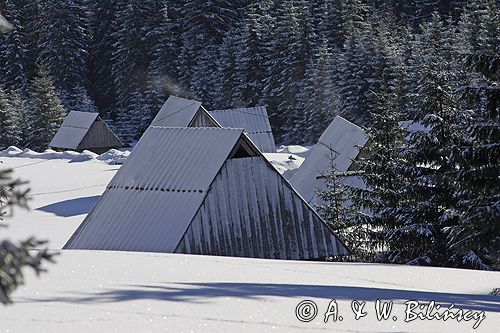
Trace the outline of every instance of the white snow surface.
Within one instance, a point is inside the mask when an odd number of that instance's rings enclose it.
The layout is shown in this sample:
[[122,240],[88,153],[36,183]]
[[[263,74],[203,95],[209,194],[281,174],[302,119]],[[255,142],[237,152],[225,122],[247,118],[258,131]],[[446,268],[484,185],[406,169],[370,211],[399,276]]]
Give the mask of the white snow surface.
[[287,179],[294,170],[298,169],[303,162],[304,158],[294,154],[286,153],[263,153],[264,157],[277,169],[277,171],[285,176]]
[[[500,273],[466,270],[394,265],[287,261],[167,254],[66,250],[56,258],[57,264],[47,266],[48,272],[37,278],[27,269],[26,285],[19,288],[13,295],[15,304],[0,309],[0,332],[272,332],[324,331],[347,332],[496,332],[500,326],[500,297],[487,295],[492,289],[500,287]],[[25,151],[24,156],[14,149],[8,150],[17,154],[0,153],[0,168],[7,167],[14,168],[15,176],[30,181],[32,211],[15,210],[14,216],[5,221],[10,227],[1,230],[2,238],[23,239],[31,235],[50,240],[49,248],[61,249],[99,197],[119,167],[97,159],[68,164],[69,157],[49,159]],[[433,301],[444,306],[453,303],[456,309],[485,311],[486,318],[476,331],[472,329],[474,322],[416,320],[408,323],[404,322],[406,300]],[[318,305],[318,316],[310,322],[300,322],[295,315],[296,305],[303,300],[312,300]],[[376,320],[374,308],[376,299],[394,301],[393,314],[398,320]],[[336,299],[343,321],[324,323],[323,318],[331,299]],[[365,301],[366,317],[356,320],[351,310],[351,300]]]

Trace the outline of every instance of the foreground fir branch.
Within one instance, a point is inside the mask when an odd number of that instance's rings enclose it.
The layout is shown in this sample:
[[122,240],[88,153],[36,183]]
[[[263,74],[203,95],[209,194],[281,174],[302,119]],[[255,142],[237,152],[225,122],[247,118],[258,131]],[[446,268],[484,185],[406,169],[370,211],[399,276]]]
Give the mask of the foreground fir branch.
[[[19,243],[15,243],[9,240],[4,240],[0,242],[0,302],[4,304],[8,304],[12,302],[10,297],[13,291],[18,287],[24,283],[24,278],[23,269],[30,266],[38,275],[45,270],[43,266],[44,262],[53,262],[54,253],[50,253],[48,249],[44,248],[38,250],[34,250],[45,245],[46,241],[41,241],[32,237],[27,240]],[[27,196],[28,190],[19,190],[19,186],[25,184],[19,180],[13,179],[11,170],[0,170],[0,220],[9,213],[12,214],[12,209],[15,207],[27,208]],[[9,208],[9,212],[5,211]]]

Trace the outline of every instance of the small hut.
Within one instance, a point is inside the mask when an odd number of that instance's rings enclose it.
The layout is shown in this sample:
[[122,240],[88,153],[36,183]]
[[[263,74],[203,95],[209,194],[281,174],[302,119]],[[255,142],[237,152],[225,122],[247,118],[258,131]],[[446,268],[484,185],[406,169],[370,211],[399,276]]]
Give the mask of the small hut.
[[71,111],[65,118],[60,128],[48,146],[56,150],[72,150],[79,151],[88,150],[100,154],[112,148],[120,148],[124,145],[99,116],[98,113]]
[[259,107],[245,108],[208,111],[217,121],[222,127],[233,128],[243,128],[245,133],[260,150],[265,153],[276,153],[276,147],[268,115],[267,110],[263,105]]
[[[303,163],[291,177],[290,182],[308,203],[313,204],[320,204],[321,202],[317,195],[317,190],[325,190],[325,180],[322,176],[329,173],[333,167],[339,172],[350,171],[354,160],[358,157],[361,149],[366,145],[368,138],[363,129],[356,125],[337,115],[321,136],[316,144],[312,147],[308,156]],[[364,185],[359,177],[352,176],[344,178],[344,182],[350,186],[363,187]]]
[[207,111],[203,106],[201,102],[186,99],[173,96],[170,96],[164,104],[152,122],[150,126],[179,127],[221,127],[217,122]]
[[85,249],[195,254],[282,259],[317,259],[348,254],[348,250],[321,218],[263,156],[241,129],[149,127],[137,144],[130,156],[109,184],[104,194],[66,244],[64,249]]
[[150,126],[181,127],[212,127],[241,128],[261,152],[270,153],[276,153],[276,148],[266,109],[265,107],[259,107],[239,109],[207,111],[203,106],[201,102],[172,96],[170,96],[164,104],[152,122]]

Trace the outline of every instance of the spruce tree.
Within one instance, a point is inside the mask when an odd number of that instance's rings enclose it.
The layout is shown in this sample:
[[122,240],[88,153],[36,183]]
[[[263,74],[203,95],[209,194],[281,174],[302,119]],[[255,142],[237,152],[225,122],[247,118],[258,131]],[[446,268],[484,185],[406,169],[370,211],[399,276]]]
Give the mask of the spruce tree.
[[240,100],[236,94],[233,94],[237,88],[237,74],[236,63],[237,59],[236,50],[238,40],[238,36],[242,34],[241,27],[238,26],[227,33],[218,51],[217,64],[217,74],[212,77],[214,86],[211,87],[214,93],[214,103],[217,108],[222,109],[236,107],[245,107],[246,105],[241,104]]
[[152,13],[153,21],[150,28],[146,33],[146,40],[151,49],[151,57],[148,69],[147,101],[148,113],[150,121],[154,118],[169,95],[178,95],[182,94],[179,84],[177,80],[178,76],[175,64],[176,58],[180,50],[180,29],[179,25],[180,21],[179,16],[180,4],[176,1],[160,1],[150,8],[157,13]]
[[223,0],[206,1],[198,0],[190,0],[184,2],[181,11],[182,23],[181,48],[177,63],[177,67],[180,78],[180,82],[188,97],[194,97],[208,103],[212,103],[212,97],[206,95],[206,87],[201,85],[207,84],[204,77],[213,77],[216,73],[216,58],[217,54],[216,49],[221,43],[226,32],[229,31],[238,17],[236,9],[236,5],[233,1]]
[[37,22],[39,55],[36,63],[47,66],[53,77],[61,98],[66,107],[82,98],[82,96],[74,94],[78,85],[86,88],[87,78],[88,48],[88,26],[87,18],[88,10],[86,0],[74,0],[70,2],[50,1],[43,1],[39,3],[39,19]]
[[500,94],[498,88],[500,84],[500,60],[498,11],[493,1],[473,1],[462,17],[462,26],[469,32],[470,48],[464,56],[466,68],[475,74],[471,83],[461,89],[463,99],[468,107],[463,112],[471,115],[470,120],[460,128],[466,134],[464,142],[455,146],[451,153],[450,163],[457,186],[454,195],[457,201],[458,222],[448,228],[448,246],[453,254],[451,259],[453,266],[489,270],[500,270],[500,197]]
[[298,125],[301,127],[301,134],[294,137],[294,143],[315,143],[339,110],[339,97],[335,87],[333,70],[334,62],[333,52],[328,48],[326,39],[323,39],[314,49],[312,54],[306,66],[304,81],[302,89],[298,96],[297,102],[303,110],[302,118]]
[[146,126],[149,118],[148,109],[144,107],[145,103],[145,99],[144,90],[147,85],[147,70],[148,62],[147,55],[142,51],[145,44],[145,32],[143,28],[144,16],[148,3],[143,3],[137,0],[119,0],[117,3],[117,8],[114,25],[116,30],[113,33],[114,41],[112,55],[112,75],[115,87],[116,97],[116,123],[118,134],[124,143],[130,143],[139,138]]
[[115,92],[115,87],[111,73],[112,71],[112,54],[115,35],[113,34],[114,18],[116,14],[116,6],[117,0],[108,0],[106,1],[94,1],[89,6],[91,13],[89,21],[89,32],[90,36],[89,43],[89,69],[88,73],[89,89],[89,93],[100,113],[106,117],[116,120],[116,114],[114,109],[116,101]]
[[399,211],[404,194],[401,190],[407,181],[404,176],[406,164],[403,154],[405,147],[405,132],[400,126],[403,112],[398,101],[400,97],[389,87],[389,78],[384,78],[380,91],[376,95],[376,108],[369,114],[371,126],[367,131],[368,142],[353,165],[355,175],[360,178],[364,186],[353,187],[351,191],[353,204],[358,210],[356,219],[370,230],[365,241],[365,247],[369,257],[373,260],[392,263],[397,262],[401,263],[400,258],[401,252],[405,251],[407,232],[407,225],[398,219]]
[[[0,302],[3,304],[8,304],[12,302],[10,297],[12,292],[18,287],[24,283],[23,267],[31,267],[38,274],[44,270],[42,263],[53,260],[53,254],[49,253],[47,249],[42,249],[35,252],[31,249],[39,247],[45,243],[34,238],[18,243],[7,240],[0,242]],[[4,169],[0,171],[0,221],[2,221],[7,214],[6,208],[10,208],[11,212],[13,207],[18,206],[25,208],[27,207],[27,190],[20,190],[18,187],[24,184],[20,181],[12,178],[12,171]],[[8,113],[9,104],[2,87],[0,84],[0,140],[6,139],[3,135],[5,130],[11,132],[6,126],[10,126],[5,120],[10,121]],[[3,223],[0,227],[4,227]]]
[[300,91],[305,72],[304,55],[304,46],[301,42],[303,32],[300,24],[301,8],[294,6],[293,1],[283,1],[278,4],[275,21],[273,28],[275,37],[266,42],[266,60],[265,64],[267,75],[264,88],[265,100],[271,114],[275,116],[271,118],[272,124],[276,130],[275,134],[281,142],[288,143],[300,134],[299,122],[302,117],[302,111],[295,102]]
[[64,118],[65,110],[59,97],[51,75],[47,67],[42,65],[39,68],[37,76],[31,81],[31,93],[29,103],[29,122],[31,130],[28,139],[28,146],[35,150],[42,151],[47,148],[51,140],[59,128]]
[[25,26],[30,23],[27,20],[27,11],[23,8],[26,6],[22,1],[16,0],[6,0],[4,6],[4,13],[15,28],[7,34],[0,35],[0,63],[2,66],[2,74],[0,78],[0,83],[10,90],[16,90],[21,91],[25,95],[28,90],[29,62],[27,40],[27,35],[29,31]]
[[27,121],[28,112],[27,101],[24,97],[24,95],[19,91],[14,90],[9,92],[10,104],[13,111],[11,130],[9,130],[10,144],[21,148],[26,146],[26,140],[28,136],[30,130],[29,125]]
[[452,69],[452,64],[447,58],[451,56],[446,45],[451,45],[449,31],[436,12],[423,29],[423,44],[427,47],[423,53],[424,61],[418,73],[418,87],[414,100],[415,112],[412,119],[425,129],[409,134],[408,146],[404,154],[407,164],[405,175],[409,181],[402,186],[404,199],[396,217],[404,228],[405,233],[401,237],[400,251],[393,256],[395,262],[412,264],[441,266],[449,263],[449,255],[446,244],[445,229],[456,223],[457,218],[456,203],[453,194],[454,182],[449,176],[450,171],[449,158],[453,146],[460,143],[463,138],[459,129],[460,125],[464,121],[463,114],[457,111],[457,99],[454,93],[455,73]]
[[9,96],[0,84],[0,150],[10,146],[19,146],[22,141],[21,122],[21,113],[25,111],[19,108],[19,103],[13,100],[13,96]]
[[235,62],[234,85],[231,91],[232,107],[245,106],[254,106],[260,104],[263,97],[264,84],[264,80],[267,75],[264,68],[264,64],[265,56],[263,46],[264,35],[267,33],[264,21],[265,10],[261,2],[257,2],[249,7],[240,25],[236,35],[232,37],[236,39],[235,44]]
[[361,217],[360,212],[360,207],[356,205],[351,201],[353,190],[346,182],[352,175],[348,172],[339,172],[335,164],[335,158],[339,155],[333,152],[324,157],[329,158],[330,164],[330,171],[326,174],[320,176],[325,185],[317,193],[320,198],[322,203],[316,207],[321,215],[332,229],[338,235],[351,251],[350,261],[364,261],[368,259],[369,253],[367,246],[370,233],[369,227]]

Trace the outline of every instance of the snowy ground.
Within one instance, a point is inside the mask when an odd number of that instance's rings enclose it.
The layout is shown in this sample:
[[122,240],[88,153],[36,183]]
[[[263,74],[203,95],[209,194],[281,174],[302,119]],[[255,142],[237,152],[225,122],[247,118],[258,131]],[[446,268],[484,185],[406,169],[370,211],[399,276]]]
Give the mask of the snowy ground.
[[[496,332],[500,326],[500,297],[487,295],[494,287],[500,287],[500,273],[387,265],[301,262],[164,254],[114,252],[64,251],[57,258],[57,264],[49,267],[49,272],[36,279],[30,272],[25,285],[14,294],[15,305],[0,308],[0,332],[154,332],[158,331],[193,332],[276,331],[280,332],[309,331],[368,332],[471,332],[475,320],[466,322],[417,320],[408,323],[404,322],[406,300],[433,301],[443,305],[454,304],[457,309],[484,311],[486,316],[476,332]],[[1,238],[23,239],[31,235],[50,240],[50,248],[60,249],[71,235],[102,193],[119,166],[111,163],[123,157],[121,153],[115,153],[105,161],[97,160],[94,155],[57,153],[37,155],[31,152],[0,153],[0,167],[13,167],[16,176],[30,181],[32,197],[30,212],[16,210],[14,217],[8,220],[9,228],[1,230]],[[296,307],[301,300],[312,300],[318,305],[318,315],[312,322],[300,322],[295,315]],[[394,309],[389,320],[377,321],[374,309],[376,299],[394,301]],[[336,299],[342,321],[323,323],[323,316],[331,299]],[[355,321],[351,306],[351,300],[365,301],[366,317]],[[298,153],[287,151],[271,158],[287,165],[289,155]]]

